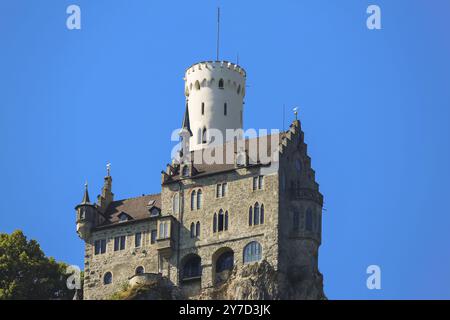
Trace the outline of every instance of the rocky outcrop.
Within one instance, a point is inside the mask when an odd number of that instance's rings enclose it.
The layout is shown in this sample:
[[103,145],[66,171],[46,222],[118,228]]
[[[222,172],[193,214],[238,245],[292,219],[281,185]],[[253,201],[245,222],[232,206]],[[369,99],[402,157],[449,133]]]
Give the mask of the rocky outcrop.
[[[189,298],[194,299],[207,300],[211,299],[224,300],[314,300],[326,299],[322,287],[323,278],[321,274],[313,272],[306,267],[298,267],[294,266],[290,268],[288,273],[284,274],[275,270],[265,259],[262,262],[245,265],[239,268],[235,267],[230,273],[228,279],[223,282],[214,288],[203,289],[200,294]],[[144,300],[155,300],[168,299],[170,300],[185,299],[179,288],[175,286],[166,278],[156,274],[142,275],[130,280],[130,286],[125,290],[115,295],[114,298],[119,299]]]
[[177,300],[186,299],[182,294],[178,287],[174,286],[169,279],[158,274],[141,274],[133,277],[130,281],[129,285],[113,295],[110,299],[119,300]]
[[294,267],[290,269],[288,274],[284,274],[275,270],[267,261],[263,260],[262,262],[246,265],[240,268],[234,268],[227,281],[216,288],[204,290],[201,294],[193,299],[216,299],[239,300],[314,300],[326,299],[322,287],[323,278],[322,274],[313,272],[307,268],[303,267]]

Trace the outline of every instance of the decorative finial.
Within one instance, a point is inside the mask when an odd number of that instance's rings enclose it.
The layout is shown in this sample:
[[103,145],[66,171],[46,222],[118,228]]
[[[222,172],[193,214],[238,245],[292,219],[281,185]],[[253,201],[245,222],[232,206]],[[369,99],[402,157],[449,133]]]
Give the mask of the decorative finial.
[[88,191],[88,183],[86,180],[85,184],[85,188],[83,198],[81,204],[90,204],[90,201]]
[[294,107],[293,109],[295,117],[295,120],[297,120],[298,116],[298,107]]
[[107,170],[107,176],[109,177],[110,176],[111,164],[109,161],[106,166]]

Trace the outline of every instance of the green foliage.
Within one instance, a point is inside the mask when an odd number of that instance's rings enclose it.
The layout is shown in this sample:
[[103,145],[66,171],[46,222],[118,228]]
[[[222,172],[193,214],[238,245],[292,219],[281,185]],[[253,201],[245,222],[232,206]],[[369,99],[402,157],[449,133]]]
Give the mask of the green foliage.
[[34,240],[27,240],[22,231],[17,230],[10,234],[0,233],[0,300],[9,299],[38,299],[42,300],[53,299],[70,299],[74,296],[74,291],[67,288],[66,282],[67,276],[65,273],[67,266],[66,264],[57,262],[51,257],[46,257],[42,251],[38,243]]

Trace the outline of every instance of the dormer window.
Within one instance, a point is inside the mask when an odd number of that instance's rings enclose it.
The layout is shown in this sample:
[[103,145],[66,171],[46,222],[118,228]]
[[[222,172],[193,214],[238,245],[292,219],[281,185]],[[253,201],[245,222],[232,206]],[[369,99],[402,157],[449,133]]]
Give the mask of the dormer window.
[[155,207],[151,209],[150,212],[150,217],[155,217],[159,216],[160,212],[158,208]]
[[130,220],[131,218],[130,216],[125,213],[121,213],[118,217],[119,218],[119,222],[125,222]]

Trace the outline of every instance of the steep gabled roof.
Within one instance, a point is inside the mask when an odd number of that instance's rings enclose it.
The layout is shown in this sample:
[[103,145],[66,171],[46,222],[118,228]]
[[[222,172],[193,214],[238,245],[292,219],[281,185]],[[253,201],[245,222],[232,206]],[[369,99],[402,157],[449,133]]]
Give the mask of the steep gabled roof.
[[161,194],[154,194],[152,195],[145,195],[138,197],[114,201],[109,205],[104,215],[107,220],[102,226],[116,224],[120,222],[119,216],[123,213],[129,216],[133,220],[139,220],[147,218],[150,218],[150,209],[155,208],[161,210]]

